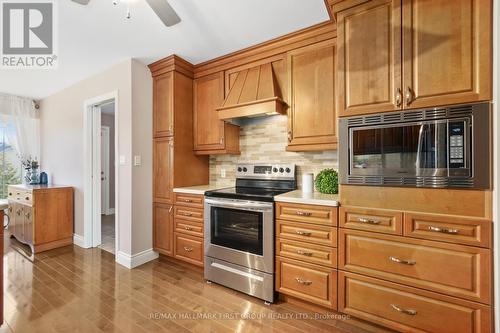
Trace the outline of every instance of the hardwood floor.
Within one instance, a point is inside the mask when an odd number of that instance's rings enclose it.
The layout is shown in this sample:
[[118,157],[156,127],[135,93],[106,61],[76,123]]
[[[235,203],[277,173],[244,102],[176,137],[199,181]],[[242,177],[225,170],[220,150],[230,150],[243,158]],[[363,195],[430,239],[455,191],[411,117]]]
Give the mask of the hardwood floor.
[[[359,327],[365,325],[357,321],[328,319],[316,320],[304,317],[311,313],[296,306],[286,303],[265,306],[261,301],[217,285],[205,283],[202,270],[167,258],[162,258],[132,270],[127,269],[115,263],[113,255],[98,248],[85,250],[76,246],[70,246],[37,254],[32,262],[9,246],[10,239],[5,238],[5,287],[5,322],[0,329],[0,333],[9,332],[202,332],[319,332],[358,333],[367,332]],[[242,319],[246,314],[252,319]],[[378,332],[387,332],[380,329],[374,329]]]

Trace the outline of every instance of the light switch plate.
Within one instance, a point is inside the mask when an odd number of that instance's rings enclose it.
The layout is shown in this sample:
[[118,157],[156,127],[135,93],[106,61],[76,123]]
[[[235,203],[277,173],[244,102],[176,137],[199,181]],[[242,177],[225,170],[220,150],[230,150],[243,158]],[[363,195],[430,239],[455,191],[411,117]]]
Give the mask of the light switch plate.
[[226,169],[221,169],[221,178],[226,178]]
[[135,155],[134,158],[134,166],[141,166],[142,163],[142,159],[140,155]]
[[125,165],[126,163],[126,157],[124,155],[120,155],[119,158],[119,164],[121,165]]

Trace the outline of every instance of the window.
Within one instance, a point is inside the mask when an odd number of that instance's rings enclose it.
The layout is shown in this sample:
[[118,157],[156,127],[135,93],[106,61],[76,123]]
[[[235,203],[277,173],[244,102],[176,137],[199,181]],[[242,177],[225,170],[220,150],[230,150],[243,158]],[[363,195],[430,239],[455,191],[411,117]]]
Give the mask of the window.
[[4,122],[0,122],[0,199],[6,199],[8,195],[8,185],[17,184],[22,183],[21,176],[22,178],[22,169],[21,162],[14,147],[8,141],[9,134],[16,131],[13,124],[7,124]]

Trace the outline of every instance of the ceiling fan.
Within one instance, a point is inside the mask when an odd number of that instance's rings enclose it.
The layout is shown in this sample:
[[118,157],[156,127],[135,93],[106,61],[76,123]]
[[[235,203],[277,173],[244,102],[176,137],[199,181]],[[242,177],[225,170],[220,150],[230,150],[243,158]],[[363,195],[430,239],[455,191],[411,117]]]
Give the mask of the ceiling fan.
[[[145,0],[153,10],[164,24],[168,27],[172,26],[182,21],[175,11],[170,5],[167,0]],[[72,0],[72,1],[82,5],[87,5],[91,0]],[[120,2],[128,2],[125,0],[113,0],[113,4],[117,5]],[[130,18],[130,12],[131,11],[127,10],[127,18]]]

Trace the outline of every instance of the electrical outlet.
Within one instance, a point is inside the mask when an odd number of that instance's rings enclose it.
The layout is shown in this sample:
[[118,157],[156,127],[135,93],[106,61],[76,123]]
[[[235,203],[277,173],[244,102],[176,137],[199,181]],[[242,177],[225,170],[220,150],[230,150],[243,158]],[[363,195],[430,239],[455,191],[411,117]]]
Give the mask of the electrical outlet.
[[220,174],[221,178],[226,178],[226,169],[221,169],[221,176]]
[[119,158],[119,164],[123,166],[124,165],[126,164],[126,157],[124,155],[120,155]]
[[142,162],[142,160],[141,155],[135,155],[134,158],[134,166],[141,166]]

